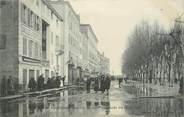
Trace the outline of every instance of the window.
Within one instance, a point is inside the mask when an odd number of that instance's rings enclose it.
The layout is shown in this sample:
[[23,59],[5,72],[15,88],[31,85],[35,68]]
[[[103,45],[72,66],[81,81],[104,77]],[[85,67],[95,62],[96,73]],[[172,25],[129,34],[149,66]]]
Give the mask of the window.
[[56,39],[55,44],[58,49],[59,46],[59,36],[56,36]]
[[7,3],[7,1],[5,0],[1,0],[0,3],[0,5],[6,5]]
[[45,81],[47,81],[49,77],[49,70],[45,70]]
[[54,73],[55,72],[51,71],[51,77],[54,77]]
[[28,25],[30,28],[32,24],[31,19],[31,12],[32,11],[28,10]]
[[31,11],[30,10],[31,15],[30,20],[30,24],[31,28],[34,28],[34,13]]
[[47,6],[47,16],[51,17],[50,16],[50,12],[51,12],[49,8]]
[[23,69],[22,72],[22,80],[23,86],[23,90],[27,90],[28,77],[27,76],[27,69]]
[[38,78],[40,74],[40,71],[38,70],[36,70],[36,78]]
[[41,0],[36,0],[36,4],[38,8],[39,6],[40,3],[38,2]]
[[34,30],[38,31],[37,30],[37,15],[34,15]]
[[23,55],[27,56],[27,39],[25,38],[23,38]]
[[29,40],[29,57],[33,57],[33,50],[32,52],[33,48],[33,41],[31,40]]
[[29,79],[34,78],[35,78],[35,71],[33,70],[29,70]]
[[0,0],[0,8],[3,6],[7,5],[8,1],[4,0]]
[[27,83],[27,69],[23,69],[23,85],[26,85]]
[[35,58],[38,58],[39,56],[39,52],[38,43],[35,43]]
[[25,20],[25,7],[22,3],[21,8],[21,20],[24,24]]
[[37,17],[37,22],[36,20],[37,25],[36,28],[38,32],[40,29],[40,19],[38,15]]
[[21,7],[22,14],[21,12],[22,17],[22,21],[24,24],[28,24],[28,8],[24,5],[22,3],[22,9]]
[[0,38],[0,49],[5,49],[6,47],[6,41],[7,39],[6,35],[1,35]]

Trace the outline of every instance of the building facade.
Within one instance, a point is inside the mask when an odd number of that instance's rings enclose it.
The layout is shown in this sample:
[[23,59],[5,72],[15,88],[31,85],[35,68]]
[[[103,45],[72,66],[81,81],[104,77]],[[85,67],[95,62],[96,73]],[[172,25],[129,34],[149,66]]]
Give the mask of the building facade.
[[65,84],[71,84],[75,83],[79,79],[85,77],[92,77],[96,76],[99,72],[108,73],[109,71],[109,59],[101,55],[97,48],[98,40],[92,28],[89,24],[80,24],[80,19],[79,15],[75,12],[69,2],[61,0],[56,1],[40,0],[1,0],[0,3],[0,71],[0,84],[3,78],[7,79],[11,76],[13,80],[17,82],[20,86],[21,91],[28,91],[28,84],[30,79],[33,78],[36,80],[43,73],[45,84],[48,78],[52,77],[57,76],[65,77]]
[[106,57],[105,57],[104,53],[100,53],[100,70],[99,70],[101,74],[104,74],[109,75],[110,73],[110,59]]
[[64,29],[65,55],[65,74],[68,79],[68,84],[70,84],[74,83],[77,79],[81,78],[82,56],[82,45],[80,31],[80,18],[78,14],[74,11],[70,3],[66,1],[60,0],[56,1],[49,1],[49,2],[57,11],[64,19]]
[[81,24],[80,29],[81,29],[81,33],[83,33],[87,38],[87,44],[88,48],[87,46],[88,50],[87,48],[88,59],[87,57],[88,61],[88,65],[89,73],[90,71],[92,77],[95,77],[98,73],[97,74],[98,70],[97,72],[98,68],[98,47],[97,49],[98,40],[91,26],[92,25],[86,24]]
[[[1,31],[0,29],[1,35],[1,40],[3,43],[4,47],[1,47],[0,52],[0,61],[1,66],[8,66],[6,67],[1,67],[0,72],[0,77],[7,77],[12,76],[13,80],[17,80],[21,87],[21,90],[27,90],[30,78],[37,80],[38,76],[42,74],[45,78],[45,83],[47,80],[47,78],[57,74],[58,75],[62,75],[62,64],[63,58],[60,56],[63,52],[62,48],[63,40],[63,20],[59,14],[55,10],[55,9],[44,0],[6,0],[1,2],[1,15],[6,19],[12,19],[8,21],[6,20],[1,20]],[[57,36],[51,38],[52,32]],[[53,46],[53,43],[58,44]],[[2,14],[9,14],[8,16]],[[5,25],[7,26],[2,26]]]

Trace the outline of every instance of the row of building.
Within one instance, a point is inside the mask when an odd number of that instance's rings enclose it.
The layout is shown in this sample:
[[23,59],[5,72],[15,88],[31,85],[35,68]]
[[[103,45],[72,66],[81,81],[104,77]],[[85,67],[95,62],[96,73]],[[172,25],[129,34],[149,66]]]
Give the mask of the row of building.
[[9,78],[7,77],[12,76],[14,80],[18,80],[19,86],[20,84],[22,90],[28,90],[28,85],[29,79],[33,77],[36,81],[39,75],[43,74],[45,78],[45,83],[49,77],[60,76],[65,78],[65,83],[70,84],[74,83],[77,79],[88,77],[94,77],[100,74],[110,74],[109,65],[109,59],[103,55],[105,54],[99,52],[97,45],[98,45],[98,40],[90,24],[81,24],[80,20],[80,16],[74,11],[70,3],[66,1],[60,0],[55,1],[41,0],[1,0],[0,3],[0,82],[3,77]]

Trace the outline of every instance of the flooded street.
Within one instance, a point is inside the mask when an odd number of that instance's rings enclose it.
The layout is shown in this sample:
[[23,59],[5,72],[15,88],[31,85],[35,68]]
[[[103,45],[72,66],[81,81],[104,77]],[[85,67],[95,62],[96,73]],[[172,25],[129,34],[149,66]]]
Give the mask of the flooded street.
[[84,90],[78,90],[74,89],[68,90],[63,91],[55,95],[48,97],[41,98],[33,97],[19,99],[0,103],[0,117],[95,117],[101,117],[105,116],[114,117],[184,117],[184,104],[183,99],[168,98],[139,98],[139,96],[150,96],[155,92],[150,89],[144,93],[145,89],[141,90],[139,88],[131,87],[127,87],[119,88],[117,82],[112,82],[111,89],[109,96],[105,93],[106,94],[101,94],[101,92],[96,93],[92,90],[89,94]]

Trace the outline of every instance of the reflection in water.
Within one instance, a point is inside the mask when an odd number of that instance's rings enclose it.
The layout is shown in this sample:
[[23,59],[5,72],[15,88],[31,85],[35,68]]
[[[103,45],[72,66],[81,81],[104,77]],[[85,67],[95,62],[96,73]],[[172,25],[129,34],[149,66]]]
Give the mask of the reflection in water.
[[128,101],[127,102],[127,106],[126,104],[125,109],[129,114],[136,115],[145,115],[147,117],[182,117],[183,115],[183,99],[165,99],[161,98],[157,99],[151,98],[152,99],[145,98],[141,98],[143,99],[135,99]]
[[38,108],[39,111],[42,112],[44,108],[44,104],[45,103],[41,102],[37,104]]
[[91,102],[90,101],[86,101],[86,105],[87,109],[90,109],[91,105]]
[[31,101],[29,101],[29,114],[34,114],[36,107],[37,106],[35,102]]
[[99,106],[99,102],[94,102],[94,104],[97,108]]
[[14,117],[18,116],[18,104],[17,103],[13,104],[15,103],[11,103],[4,101],[5,102],[1,102],[0,105],[1,110],[0,115],[0,117]]
[[132,94],[137,97],[142,96],[152,96],[157,94],[156,90],[151,88],[152,87],[140,86],[125,86],[124,89],[130,94]]
[[[125,108],[126,112],[130,114],[131,115],[143,115],[146,117],[182,117],[184,116],[184,112],[183,105],[184,107],[183,99],[169,98],[137,98],[130,100],[126,102]],[[143,88],[141,91],[140,88],[131,87],[132,90],[125,88],[126,91],[132,94],[133,93],[135,93],[136,96],[151,96],[155,93],[153,89],[151,88]]]
[[110,102],[109,101],[103,102],[102,100],[101,104],[104,108],[106,113],[107,116],[110,112]]
[[[81,115],[87,117],[92,117],[96,115],[102,116],[106,115],[111,116],[113,116],[114,112],[119,112],[118,110],[111,110],[111,106],[121,106],[121,102],[123,104],[124,110],[120,111],[120,114],[126,113],[126,115],[131,115],[129,116],[124,116],[127,117],[132,117],[132,116],[136,117],[140,116],[147,117],[183,117],[184,115],[184,99],[166,98],[135,98],[124,102],[123,103],[121,99],[116,100],[117,104],[119,104],[120,105],[115,105],[112,99],[112,97],[104,95],[105,94],[86,94],[82,92],[79,92],[80,95],[78,95],[77,91],[71,90],[73,91],[65,92],[61,93],[58,97],[50,96],[52,97],[38,98],[24,98],[24,100],[11,102],[1,102],[0,105],[0,117],[62,117],[81,117]],[[130,92],[134,93],[133,92],[137,95],[152,95],[154,91],[151,89],[147,88],[143,88],[138,91],[134,90],[136,89],[131,88]]]

